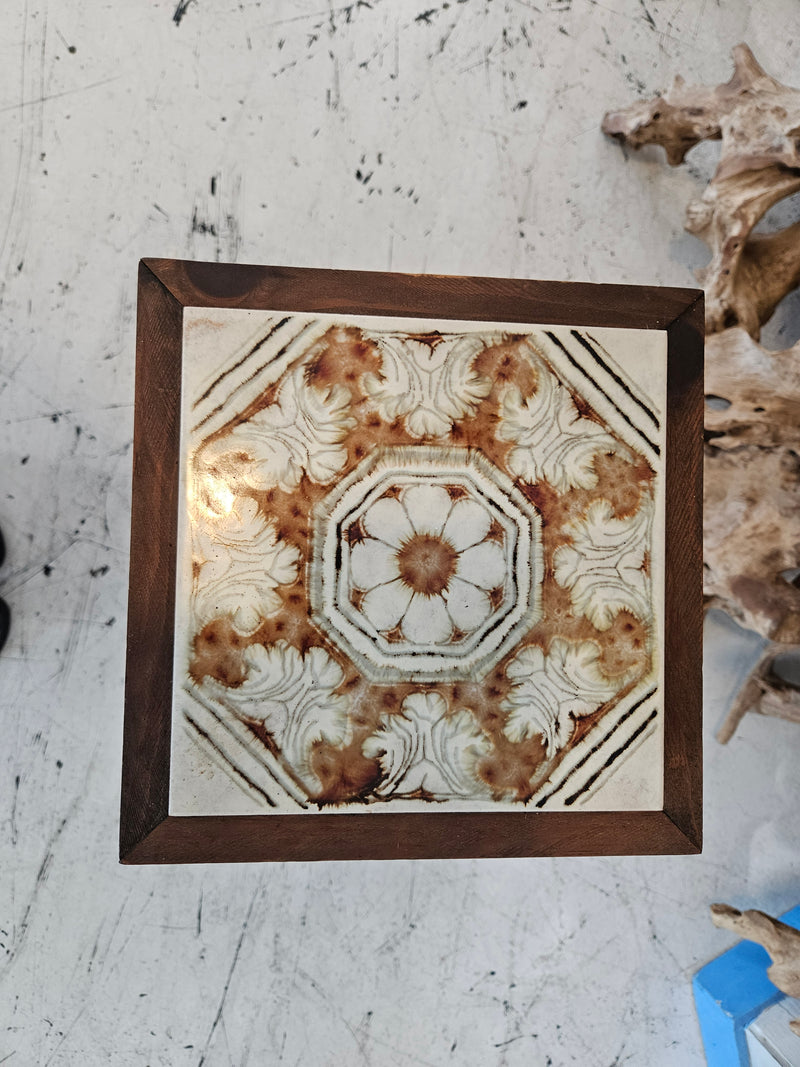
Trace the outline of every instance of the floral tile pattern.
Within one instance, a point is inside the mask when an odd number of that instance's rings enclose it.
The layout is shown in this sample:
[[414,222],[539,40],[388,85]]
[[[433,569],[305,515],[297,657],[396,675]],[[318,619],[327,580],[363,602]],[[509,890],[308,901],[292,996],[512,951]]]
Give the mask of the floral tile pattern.
[[666,342],[657,332],[185,308],[182,491],[185,504],[180,517],[171,809],[176,814],[424,810],[434,803],[460,810],[635,809],[662,807],[663,426]]
[[378,449],[315,506],[309,589],[313,620],[373,680],[436,682],[483,674],[541,614],[542,559],[539,516],[506,476],[473,450],[418,447]]

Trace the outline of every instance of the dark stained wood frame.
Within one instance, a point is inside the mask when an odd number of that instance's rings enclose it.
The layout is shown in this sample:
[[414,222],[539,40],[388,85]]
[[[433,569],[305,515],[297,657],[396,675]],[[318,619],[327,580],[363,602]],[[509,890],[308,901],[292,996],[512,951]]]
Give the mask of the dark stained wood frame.
[[[120,842],[120,858],[125,864],[332,859],[447,858],[566,855],[698,853],[701,849],[702,779],[701,681],[702,585],[703,296],[699,290],[233,265],[166,260],[142,260],[139,275],[131,556]],[[185,306],[246,308],[662,330],[668,338],[666,481],[664,803],[663,811],[622,812],[392,813],[175,817],[168,815],[182,363],[182,310]]]

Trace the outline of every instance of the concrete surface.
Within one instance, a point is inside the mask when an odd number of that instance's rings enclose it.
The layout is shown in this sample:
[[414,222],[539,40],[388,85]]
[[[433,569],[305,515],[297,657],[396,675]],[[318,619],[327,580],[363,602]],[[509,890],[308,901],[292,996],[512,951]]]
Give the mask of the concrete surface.
[[[746,39],[772,74],[800,84],[800,42],[793,0],[688,4],[683,0],[453,0],[433,6],[393,0],[327,5],[317,0],[158,0],[130,3],[11,0],[0,13],[0,388],[3,428],[0,522],[9,546],[0,589],[13,609],[13,631],[0,660],[2,732],[0,787],[0,1062],[13,1065],[405,1065],[655,1067],[703,1063],[689,980],[694,970],[732,942],[711,925],[706,906],[717,899],[780,913],[798,901],[798,726],[750,716],[726,749],[710,737],[754,648],[715,618],[708,624],[706,854],[687,858],[123,868],[116,861],[127,577],[136,262],[147,255],[397,270],[686,284],[705,253],[681,228],[684,203],[713,165],[715,145],[695,149],[686,168],[668,169],[656,148],[628,157],[598,132],[603,111],[664,87],[675,72],[711,83],[729,78],[731,45]],[[767,335],[783,346],[797,338],[797,302],[791,302]]]

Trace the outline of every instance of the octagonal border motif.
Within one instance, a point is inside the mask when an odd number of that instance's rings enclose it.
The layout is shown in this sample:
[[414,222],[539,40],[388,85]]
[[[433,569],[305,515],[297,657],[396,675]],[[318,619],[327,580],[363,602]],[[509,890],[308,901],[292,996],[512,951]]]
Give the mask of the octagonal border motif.
[[[370,681],[391,683],[397,681],[434,682],[483,677],[542,616],[541,591],[543,568],[540,516],[509,479],[477,449],[414,446],[379,449],[364,460],[314,508],[309,591],[312,619]],[[481,502],[502,526],[507,546],[503,601],[477,628],[445,653],[435,645],[395,650],[383,634],[374,628],[350,601],[348,581],[350,547],[344,533],[390,486],[399,482],[403,485],[442,483],[461,485]]]

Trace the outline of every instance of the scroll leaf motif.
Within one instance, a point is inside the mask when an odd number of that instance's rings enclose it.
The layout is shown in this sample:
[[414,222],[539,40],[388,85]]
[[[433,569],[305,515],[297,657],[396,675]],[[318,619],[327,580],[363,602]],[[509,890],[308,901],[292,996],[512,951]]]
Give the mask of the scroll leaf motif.
[[595,421],[581,417],[568,390],[552,375],[540,361],[536,361],[538,379],[535,395],[523,400],[519,387],[508,385],[501,396],[498,438],[515,444],[508,454],[507,464],[512,473],[532,484],[544,479],[560,492],[575,488],[591,489],[598,484],[593,460],[597,453],[610,453],[619,450],[619,444]]
[[340,445],[349,430],[355,427],[357,421],[350,413],[350,392],[340,384],[324,390],[308,383],[305,378],[306,368],[301,364],[284,380],[275,403],[266,407],[238,426],[217,445],[218,453],[233,452],[245,453],[251,461],[243,470],[243,480],[253,488],[264,491],[276,487],[289,492],[296,489],[305,473],[315,483],[328,485],[343,468],[347,459],[347,449]]
[[652,501],[648,497],[633,516],[617,519],[610,503],[603,499],[593,501],[583,519],[567,528],[573,543],[557,547],[553,556],[555,580],[563,587],[570,590],[573,607],[601,631],[609,628],[617,614],[625,609],[644,622],[652,615],[649,578],[644,569],[645,558],[650,541],[650,527],[652,515]]
[[402,714],[389,716],[384,727],[365,741],[362,750],[366,758],[379,759],[385,777],[375,792],[382,797],[396,797],[407,796],[421,790],[437,799],[479,796],[488,793],[488,788],[476,778],[473,772],[477,760],[488,754],[491,744],[470,713],[464,709],[448,717],[445,699],[436,692],[417,692],[408,696],[402,704]]
[[195,573],[193,595],[193,606],[199,629],[215,619],[229,615],[236,630],[245,635],[254,632],[265,618],[280,608],[282,602],[276,591],[279,585],[290,585],[296,580],[300,553],[295,546],[279,540],[275,526],[260,513],[255,501],[247,497],[235,497],[228,513],[215,514],[208,509],[197,509],[193,526],[193,561]]
[[431,437],[440,438],[448,434],[456,421],[473,412],[482,399],[491,391],[492,383],[473,369],[474,357],[487,346],[487,338],[474,334],[444,337],[427,342],[397,334],[365,331],[364,336],[376,343],[382,356],[381,376],[369,373],[362,377],[362,386],[384,420],[390,422],[404,417],[406,430],[415,438]]
[[213,696],[243,718],[261,721],[272,736],[284,759],[295,772],[312,796],[320,785],[309,764],[312,746],[320,740],[339,746],[346,737],[348,700],[335,691],[345,678],[342,669],[321,647],[312,647],[303,655],[287,642],[279,641],[274,646],[250,645],[243,655],[249,674],[240,687],[228,688],[209,678],[203,683],[211,690]]
[[600,647],[596,642],[588,641],[575,644],[559,638],[552,640],[547,656],[537,645],[523,648],[508,665],[506,673],[514,685],[500,709],[508,713],[504,734],[512,741],[519,742],[540,733],[546,745],[546,754],[549,759],[567,743],[574,729],[574,719],[592,713],[614,696],[623,683],[622,678],[612,681],[603,674],[599,665]]

